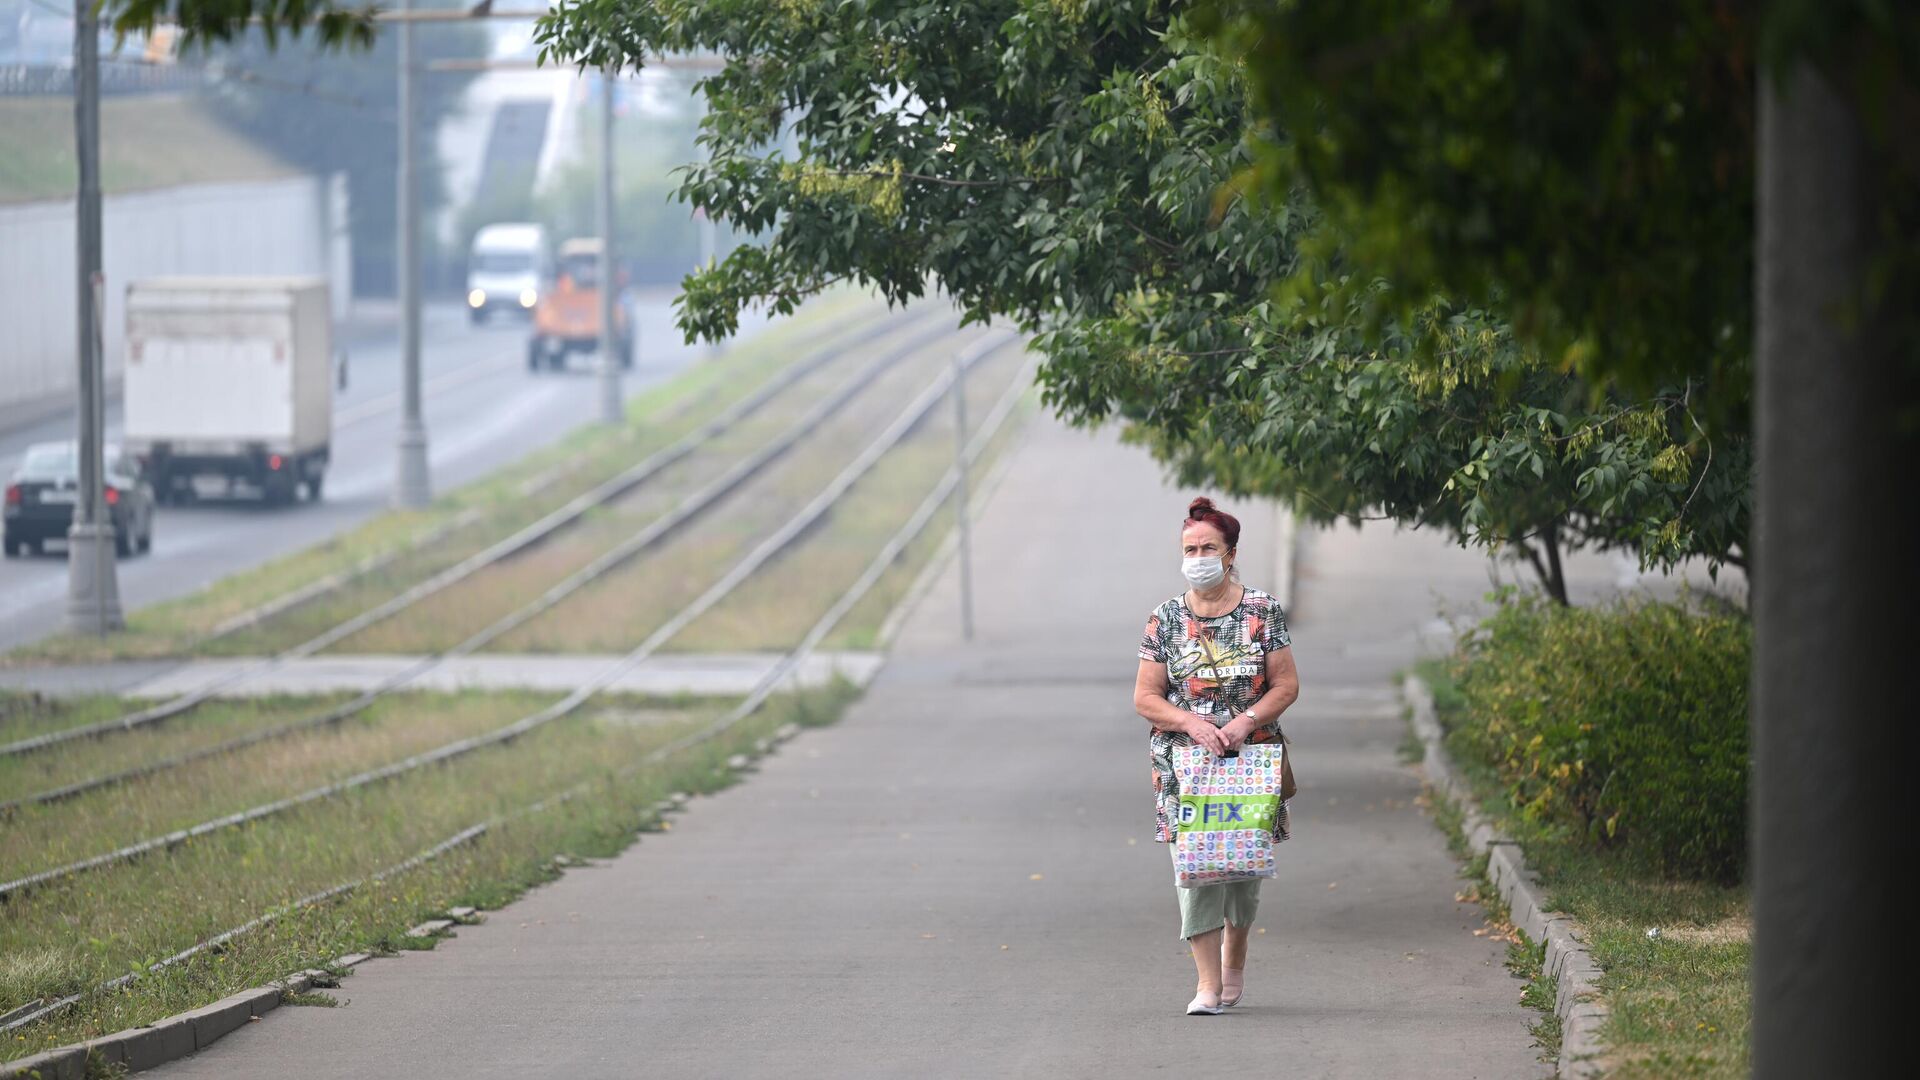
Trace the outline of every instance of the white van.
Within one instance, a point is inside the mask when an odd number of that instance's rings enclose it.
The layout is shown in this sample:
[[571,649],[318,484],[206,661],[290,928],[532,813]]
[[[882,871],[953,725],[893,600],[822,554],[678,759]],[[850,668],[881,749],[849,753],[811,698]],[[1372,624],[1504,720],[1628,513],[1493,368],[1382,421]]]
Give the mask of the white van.
[[473,322],[480,323],[496,310],[508,310],[530,316],[542,291],[551,279],[551,255],[544,227],[529,223],[502,223],[485,226],[476,233],[472,246],[468,268],[466,299]]

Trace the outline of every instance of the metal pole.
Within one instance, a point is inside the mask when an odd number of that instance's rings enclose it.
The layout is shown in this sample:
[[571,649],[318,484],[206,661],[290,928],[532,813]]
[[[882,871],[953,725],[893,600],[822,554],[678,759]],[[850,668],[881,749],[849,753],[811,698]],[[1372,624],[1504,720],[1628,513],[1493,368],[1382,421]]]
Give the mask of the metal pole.
[[[598,189],[598,229],[601,239],[598,273],[600,284],[600,333],[599,354],[600,417],[604,423],[617,426],[626,422],[619,367],[625,351],[615,323],[617,283],[615,279],[613,198],[614,154],[613,93],[615,70],[608,68],[601,71],[601,143],[602,155]],[[630,333],[637,333],[637,328],[630,328]]]
[[92,0],[75,0],[74,52],[75,130],[78,173],[76,208],[77,264],[77,342],[79,399],[77,445],[79,484],[69,534],[69,585],[66,624],[69,632],[101,635],[125,627],[118,596],[114,527],[106,509],[103,487],[102,314],[102,212],[99,170],[99,103],[98,28]]
[[1911,523],[1920,494],[1912,464],[1920,441],[1900,413],[1914,378],[1899,349],[1904,302],[1896,293],[1875,297],[1876,261],[1894,240],[1885,230],[1887,199],[1901,197],[1892,168],[1876,164],[1868,124],[1850,98],[1862,93],[1857,83],[1803,58],[1785,72],[1763,70],[1759,76],[1755,430],[1757,477],[1754,495],[1751,828],[1753,849],[1752,1075],[1760,1080],[1826,1075],[1893,1077],[1910,1051],[1900,993],[1906,972],[1884,943],[1907,919],[1898,858],[1890,858],[1888,823],[1904,818],[1912,694],[1910,617],[1896,601],[1920,588]]
[[966,366],[957,352],[952,359],[952,377],[951,392],[954,404],[955,428],[955,464],[957,479],[954,496],[957,527],[961,621],[963,640],[972,641],[974,633],[970,524],[968,509],[968,466],[966,447],[968,443],[964,378]]
[[[426,430],[422,414],[420,338],[418,226],[418,194],[416,178],[416,113],[413,97],[413,25],[403,20],[399,26],[397,88],[398,133],[396,266],[398,299],[401,311],[401,338],[403,369],[403,402],[394,503],[402,508],[425,507],[431,500]],[[413,0],[400,0],[402,15],[410,10]]]

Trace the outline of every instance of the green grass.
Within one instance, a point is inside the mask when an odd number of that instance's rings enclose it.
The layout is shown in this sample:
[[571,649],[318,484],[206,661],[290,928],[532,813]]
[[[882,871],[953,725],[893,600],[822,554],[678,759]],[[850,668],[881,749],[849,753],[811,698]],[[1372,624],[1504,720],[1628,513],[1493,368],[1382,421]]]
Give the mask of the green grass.
[[[670,791],[713,791],[735,780],[723,763],[785,723],[818,724],[836,719],[853,692],[840,686],[775,699],[753,717],[708,743],[684,750],[659,765],[638,767],[645,754],[713,719],[722,703],[662,703],[612,699],[500,748],[186,845],[170,853],[87,874],[14,900],[0,929],[0,1012],[40,997],[81,990],[128,971],[147,972],[127,990],[94,995],[5,1044],[0,1059],[17,1057],[154,1020],[358,951],[388,952],[427,944],[405,938],[405,929],[457,905],[497,908],[530,887],[556,876],[555,856],[609,857],[633,841],[636,829],[658,827],[652,807]],[[542,797],[581,783],[591,785],[587,797],[511,819],[479,840],[412,871],[260,928],[222,950],[164,970],[145,971],[153,961],[301,895],[393,865],[474,822],[519,810]],[[636,705],[658,722],[631,723]]]
[[[195,183],[259,180],[299,175],[297,169],[223,126],[200,105],[177,95],[107,97],[101,101],[101,164],[103,189],[107,195]],[[67,96],[0,99],[0,203],[73,198],[77,182],[72,103]]]
[[[849,588],[881,547],[897,532],[953,462],[954,440],[951,405],[942,400],[911,435],[886,456],[835,505],[826,518],[761,571],[759,576],[687,628],[671,647],[688,651],[775,650],[805,634],[822,611]],[[878,624],[940,543],[945,530],[931,526],[910,549],[832,635],[829,647],[871,647]],[[978,430],[978,423],[1020,369],[1021,355],[1009,349],[977,366],[967,379],[970,430]],[[1010,439],[1014,429],[1005,427],[990,448],[998,451]]]
[[[629,649],[813,493],[852,453],[844,444],[869,438],[874,418],[896,411],[906,395],[907,374],[898,368],[873,383],[839,413],[733,492],[637,558],[614,570],[489,647],[496,651],[574,651],[585,640],[589,649],[619,653]],[[339,645],[342,652],[427,652],[446,648],[539,597],[551,586],[683,503],[686,497],[748,455],[781,436],[811,407],[848,383],[884,349],[898,346],[892,338],[846,355],[801,382],[785,397],[633,492],[593,512],[581,524],[524,553],[504,561]]]
[[[1474,786],[1483,811],[1523,847],[1529,866],[1538,874],[1550,905],[1581,922],[1589,949],[1605,973],[1601,991],[1610,1016],[1601,1035],[1608,1046],[1608,1076],[1619,1078],[1727,1078],[1745,1076],[1749,1069],[1751,927],[1749,897],[1744,887],[1669,880],[1627,852],[1597,852],[1573,838],[1528,820],[1506,805],[1492,773],[1457,752],[1453,757]],[[1428,662],[1417,673],[1433,688],[1443,727],[1457,722],[1463,704],[1444,663]]]
[[[501,639],[493,648],[503,652],[620,652],[631,648],[710,587],[718,577],[816,496],[940,371],[945,358],[928,349],[880,376],[835,418],[727,497],[715,510],[678,531],[648,557],[622,567]],[[788,646],[843,589],[792,571],[783,557],[768,566],[730,597],[730,604],[748,604],[754,611],[743,621],[777,623],[778,629],[768,634],[674,639],[668,648],[680,650],[704,647],[732,650]],[[925,424],[889,456],[897,462],[938,440]],[[846,556],[864,563],[883,540],[883,536],[862,548],[849,548]],[[910,497],[915,502],[934,481],[927,476]],[[872,473],[854,491],[862,491]]]
[[[82,740],[30,754],[0,758],[0,802],[20,798],[90,778],[118,772],[235,738],[246,733],[286,723],[347,700],[342,697],[304,698],[271,697],[211,701],[182,716],[128,732],[116,732],[103,738]],[[59,700],[42,712],[51,721],[91,721],[119,715],[129,707],[122,699],[104,695]],[[47,727],[68,727],[70,723],[51,724]]]
[[[107,637],[57,635],[0,656],[4,664],[78,663],[202,654],[252,654],[306,639],[528,524],[694,428],[752,391],[796,357],[797,342],[826,326],[873,315],[874,301],[848,292],[812,304],[785,323],[636,397],[629,405],[629,425],[618,430],[589,424],[490,476],[446,494],[424,511],[384,511],[359,527],[288,556],[223,579],[189,596],[130,611],[127,632]],[[388,566],[258,626],[211,643],[203,639],[223,621],[365,560],[407,549],[411,542],[473,509],[482,519],[422,551],[409,552]]]
[[[326,784],[463,738],[493,731],[551,704],[559,694],[400,694],[378,700],[365,712],[331,728],[263,742],[231,754],[206,759],[148,778],[104,789],[58,803],[21,808],[0,832],[0,880],[11,880]],[[333,702],[284,699],[288,716],[317,713]],[[96,740],[81,750],[105,750],[119,740]]]

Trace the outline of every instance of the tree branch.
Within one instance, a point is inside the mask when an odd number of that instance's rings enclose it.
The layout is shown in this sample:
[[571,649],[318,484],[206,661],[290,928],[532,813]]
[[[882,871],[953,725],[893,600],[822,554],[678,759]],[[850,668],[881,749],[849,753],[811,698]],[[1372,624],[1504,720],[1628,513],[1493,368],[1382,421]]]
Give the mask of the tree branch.
[[900,178],[949,187],[966,188],[1001,187],[1023,184],[1046,184],[1065,183],[1066,177],[1015,177],[984,180],[962,180],[904,171],[898,172],[874,169],[860,170],[821,169],[821,173],[828,175],[885,179]]

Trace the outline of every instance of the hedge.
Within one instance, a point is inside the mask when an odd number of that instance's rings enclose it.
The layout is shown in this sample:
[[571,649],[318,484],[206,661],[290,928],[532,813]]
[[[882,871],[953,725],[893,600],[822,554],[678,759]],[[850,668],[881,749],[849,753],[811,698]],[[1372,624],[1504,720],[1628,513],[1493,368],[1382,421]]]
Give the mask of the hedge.
[[1745,873],[1749,751],[1747,708],[1752,626],[1746,615],[1688,598],[1678,602],[1624,601],[1603,607],[1569,608],[1509,591],[1499,595],[1499,609],[1464,638],[1454,673],[1463,708],[1451,713],[1449,743],[1454,753],[1492,768],[1514,806],[1534,821],[1563,825],[1599,847],[1629,850],[1674,876],[1726,882]]

